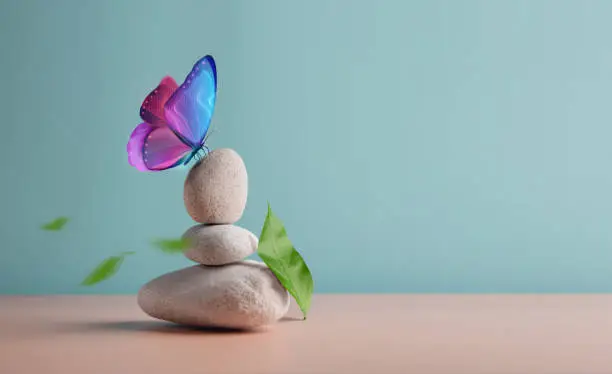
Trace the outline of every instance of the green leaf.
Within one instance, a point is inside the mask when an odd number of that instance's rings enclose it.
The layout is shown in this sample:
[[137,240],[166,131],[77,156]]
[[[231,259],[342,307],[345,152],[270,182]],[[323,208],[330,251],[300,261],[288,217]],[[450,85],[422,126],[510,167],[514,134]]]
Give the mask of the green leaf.
[[125,256],[134,254],[136,252],[131,251],[127,252],[123,252],[118,255],[109,257],[103,261],[80,283],[84,286],[90,286],[96,284],[113,276],[119,269],[124,260]]
[[268,211],[259,240],[257,253],[297,302],[303,314],[305,320],[310,307],[314,284],[310,270],[301,256],[290,241],[288,237],[284,226],[281,221],[272,211],[268,202]]
[[49,231],[58,231],[62,230],[65,225],[69,220],[67,217],[59,217],[41,226],[41,229]]
[[189,239],[185,238],[178,239],[159,239],[154,241],[153,245],[163,252],[171,254],[182,253],[186,250],[190,248],[191,243]]

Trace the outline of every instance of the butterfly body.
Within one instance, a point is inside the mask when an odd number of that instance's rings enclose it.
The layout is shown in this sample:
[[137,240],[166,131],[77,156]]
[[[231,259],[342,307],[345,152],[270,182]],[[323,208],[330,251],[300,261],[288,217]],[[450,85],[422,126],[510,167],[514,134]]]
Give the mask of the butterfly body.
[[157,87],[146,97],[141,106],[140,116],[144,122],[138,125],[133,131],[127,144],[128,160],[130,164],[141,171],[157,171],[164,170],[188,163],[202,152],[208,149],[205,144],[206,137],[214,111],[217,88],[217,75],[215,62],[212,56],[207,55],[196,62],[191,71],[180,86],[170,77],[163,78]]
[[198,156],[202,153],[207,153],[207,149],[205,145],[203,145],[198,148],[192,151],[186,158],[183,164],[186,165],[193,159],[197,159],[201,156]]

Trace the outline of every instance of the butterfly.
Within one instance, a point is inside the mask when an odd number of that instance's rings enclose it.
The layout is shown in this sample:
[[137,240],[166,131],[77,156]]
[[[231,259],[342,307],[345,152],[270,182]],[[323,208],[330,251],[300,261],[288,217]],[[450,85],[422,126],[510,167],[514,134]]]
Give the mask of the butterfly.
[[127,145],[128,163],[140,171],[159,171],[169,169],[181,165],[185,165],[195,157],[199,157],[201,152],[208,150],[205,143],[215,105],[217,90],[217,73],[214,57],[207,55],[195,63],[191,71],[179,87],[171,76],[164,77],[156,88],[150,92],[143,102],[140,109],[140,117],[144,122],[139,124],[133,131]]

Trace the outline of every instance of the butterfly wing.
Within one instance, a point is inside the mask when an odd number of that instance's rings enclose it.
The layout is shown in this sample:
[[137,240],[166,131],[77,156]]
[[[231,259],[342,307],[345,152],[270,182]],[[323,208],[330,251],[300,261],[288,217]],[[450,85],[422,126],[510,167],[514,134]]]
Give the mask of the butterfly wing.
[[217,87],[217,75],[215,62],[212,56],[207,55],[196,63],[182,85],[173,93],[164,106],[164,113],[168,126],[186,143],[196,150],[201,146],[208,130],[215,106]]
[[176,90],[178,86],[174,79],[170,76],[166,76],[161,81],[157,87],[152,91],[148,95],[143,102],[140,109],[140,117],[146,122],[153,125],[158,126],[164,125],[166,122],[164,112],[164,105]]
[[179,139],[171,129],[165,126],[155,126],[148,123],[142,123],[134,129],[127,145],[128,158],[129,164],[141,171],[158,171],[168,169],[178,165],[184,161],[192,153],[192,148]]

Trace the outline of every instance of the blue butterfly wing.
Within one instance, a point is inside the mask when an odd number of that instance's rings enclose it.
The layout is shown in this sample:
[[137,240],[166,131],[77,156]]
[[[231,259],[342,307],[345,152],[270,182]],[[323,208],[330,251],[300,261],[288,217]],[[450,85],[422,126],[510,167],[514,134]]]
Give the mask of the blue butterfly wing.
[[164,114],[169,127],[181,140],[192,147],[194,152],[200,149],[208,131],[215,107],[217,88],[217,78],[216,65],[212,56],[207,55],[196,62],[191,71],[183,82],[167,101],[164,107]]

